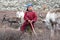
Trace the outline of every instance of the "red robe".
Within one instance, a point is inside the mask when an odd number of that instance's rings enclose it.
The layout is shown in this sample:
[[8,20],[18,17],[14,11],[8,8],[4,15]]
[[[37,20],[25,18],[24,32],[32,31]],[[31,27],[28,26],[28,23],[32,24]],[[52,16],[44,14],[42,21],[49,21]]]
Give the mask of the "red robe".
[[[34,24],[37,20],[37,16],[35,12],[31,11],[33,12],[26,11],[28,12],[25,12],[24,19],[25,21],[21,27],[21,31],[25,31],[25,30],[28,24],[29,25],[31,24],[29,24],[28,20],[32,20],[30,21],[34,20],[33,21],[32,23],[34,27]],[[32,27],[30,26],[31,28],[32,30]]]

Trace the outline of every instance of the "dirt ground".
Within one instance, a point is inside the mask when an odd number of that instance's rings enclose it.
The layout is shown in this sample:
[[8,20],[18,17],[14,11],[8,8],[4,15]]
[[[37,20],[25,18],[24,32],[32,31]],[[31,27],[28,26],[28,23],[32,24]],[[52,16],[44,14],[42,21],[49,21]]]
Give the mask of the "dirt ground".
[[[60,37],[60,34],[59,33],[54,35],[53,37],[50,36],[50,30],[47,29],[46,26],[44,23],[43,24],[38,15],[38,21],[35,23],[35,30],[37,35],[37,38],[36,35],[34,35],[34,32],[32,36],[27,33],[21,34],[21,32],[19,30],[17,31],[14,28],[13,30],[11,28],[13,28],[13,26],[9,26],[9,23],[8,22],[5,22],[3,23],[1,22],[3,18],[3,15],[6,14],[8,17],[17,17],[15,15],[16,14],[16,11],[0,11],[0,40],[60,40],[59,36]],[[46,14],[42,14],[42,16],[44,16],[45,17]],[[14,26],[18,25],[18,24],[14,24]],[[11,28],[8,27],[11,27]],[[38,14],[39,15],[39,14]]]

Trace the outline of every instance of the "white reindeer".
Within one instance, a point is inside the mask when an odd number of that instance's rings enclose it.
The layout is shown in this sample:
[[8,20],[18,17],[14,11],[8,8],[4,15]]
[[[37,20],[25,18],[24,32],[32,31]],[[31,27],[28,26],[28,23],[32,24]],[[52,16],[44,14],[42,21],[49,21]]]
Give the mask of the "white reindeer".
[[24,21],[24,12],[23,11],[19,11],[16,13],[16,17],[20,19],[21,19],[21,25]]
[[54,36],[54,34],[57,28],[58,29],[59,28],[60,20],[60,8],[55,8],[57,9],[50,10],[47,14],[45,20],[44,20],[47,26],[51,31],[51,36]]

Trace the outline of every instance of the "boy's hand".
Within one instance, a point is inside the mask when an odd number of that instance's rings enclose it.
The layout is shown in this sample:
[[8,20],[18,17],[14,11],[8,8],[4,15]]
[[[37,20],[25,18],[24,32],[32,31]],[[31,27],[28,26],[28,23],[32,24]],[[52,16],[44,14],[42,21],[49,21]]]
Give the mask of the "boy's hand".
[[32,23],[32,21],[30,20],[27,21],[30,23]]
[[28,20],[29,23],[33,23],[35,21],[32,20]]
[[28,22],[31,22],[29,19]]

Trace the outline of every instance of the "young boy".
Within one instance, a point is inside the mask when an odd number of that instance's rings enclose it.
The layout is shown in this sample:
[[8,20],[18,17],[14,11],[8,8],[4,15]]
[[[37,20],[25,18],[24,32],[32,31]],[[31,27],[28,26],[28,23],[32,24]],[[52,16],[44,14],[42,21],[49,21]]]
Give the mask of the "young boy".
[[[31,22],[34,28],[34,24],[37,20],[37,16],[35,12],[33,10],[33,5],[32,4],[28,4],[27,7],[27,9],[25,13],[24,18],[25,21],[21,27],[21,30],[22,32],[27,31],[25,30],[30,31],[32,31],[33,30],[31,24]],[[29,30],[27,30],[27,29],[28,29]]]

